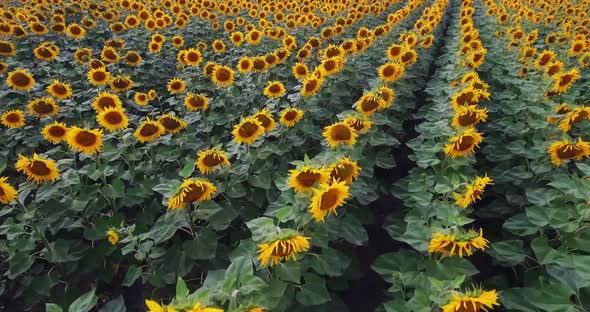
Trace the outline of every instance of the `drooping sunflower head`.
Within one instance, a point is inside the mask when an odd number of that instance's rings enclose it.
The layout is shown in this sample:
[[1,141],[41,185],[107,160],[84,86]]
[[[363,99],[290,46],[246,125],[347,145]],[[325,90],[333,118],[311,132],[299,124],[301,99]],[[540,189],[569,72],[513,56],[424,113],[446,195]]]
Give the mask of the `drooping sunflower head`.
[[50,97],[43,97],[45,98],[40,98],[32,100],[28,103],[27,107],[30,114],[40,117],[52,116],[58,113],[58,107],[54,100]]
[[128,124],[128,118],[125,113],[123,109],[119,107],[109,107],[102,111],[97,113],[96,119],[98,124],[106,129],[111,132],[119,131],[119,130],[127,128]]
[[270,98],[277,98],[283,95],[286,91],[286,90],[282,82],[278,81],[269,81],[266,88],[265,88],[263,94]]
[[247,57],[242,57],[239,61],[237,67],[238,71],[242,73],[247,73],[251,71],[253,67],[253,64],[252,59],[246,56]]
[[187,125],[185,121],[177,117],[167,114],[160,116],[158,120],[157,120],[165,129],[167,133],[171,133],[174,134],[178,133],[184,129],[185,129]]
[[294,77],[299,80],[302,80],[307,77],[310,73],[309,68],[303,63],[297,62],[292,68],[292,72]]
[[147,120],[140,124],[134,133],[134,136],[142,143],[155,141],[154,140],[165,134],[166,130],[159,122],[150,120],[149,118],[145,118]]
[[0,117],[1,122],[5,127],[10,128],[19,128],[24,126],[25,124],[25,116],[23,111],[21,110],[11,110],[2,114]]
[[564,67],[564,66],[563,62],[559,61],[555,61],[548,63],[545,69],[545,71],[548,75],[552,77],[559,73],[563,71]]
[[400,58],[401,62],[406,66],[408,66],[414,64],[417,60],[417,52],[413,49],[409,48],[405,48]]
[[384,104],[381,109],[387,108],[391,106],[393,103],[395,98],[395,94],[394,90],[386,86],[382,86],[377,90],[377,94],[384,102]]
[[332,58],[324,59],[320,64],[319,69],[321,70],[323,78],[324,77],[331,76],[336,74],[342,70],[344,66],[344,59],[341,57],[334,57]]
[[481,289],[477,289],[468,293],[457,293],[453,292],[451,300],[445,305],[441,307],[443,312],[455,312],[459,311],[478,312],[491,310],[495,306],[499,306],[498,299],[498,293],[494,290],[488,291],[484,291]]
[[470,205],[481,199],[481,195],[484,193],[486,186],[494,184],[492,179],[486,175],[482,177],[478,176],[472,183],[466,184],[464,193],[454,193],[455,203],[462,208],[466,208]]
[[203,73],[205,77],[212,78],[212,76],[216,67],[219,66],[219,65],[211,61],[208,61],[203,68]]
[[15,201],[18,193],[17,190],[8,183],[8,178],[6,177],[0,177],[0,203],[4,204],[5,205],[11,203]]
[[252,70],[255,72],[264,72],[267,68],[268,70],[268,64],[264,59],[263,57],[256,57],[252,58]]
[[170,79],[167,85],[167,90],[172,94],[179,94],[185,91],[186,87],[186,83],[184,80],[177,78],[172,78],[174,79]]
[[356,142],[356,138],[358,135],[354,129],[346,123],[342,121],[331,125],[324,128],[323,136],[325,137],[327,143],[329,147],[335,148],[343,144],[350,146],[354,145]]
[[374,93],[370,92],[365,94],[355,103],[356,109],[358,111],[364,116],[367,117],[372,115],[378,110],[385,108],[386,104],[384,100],[379,96]]
[[571,70],[563,72],[558,73],[553,76],[554,82],[552,91],[558,94],[561,94],[567,91],[573,84],[576,81],[581,77],[578,68],[572,68]]
[[33,50],[34,54],[36,58],[42,61],[51,61],[58,57],[59,49],[55,50],[54,50],[47,46],[43,44],[42,44]]
[[0,61],[0,75],[4,74],[8,69],[8,65],[4,62]]
[[313,189],[314,193],[309,206],[309,212],[314,220],[317,222],[323,222],[330,213],[336,214],[336,209],[344,205],[346,198],[350,197],[349,188],[344,181],[332,181],[332,184],[321,184],[319,189]]
[[336,163],[331,165],[329,169],[330,173],[330,181],[341,181],[347,184],[351,184],[355,180],[358,178],[360,170],[361,169],[357,162],[353,161],[346,157],[341,159]]
[[479,103],[483,97],[483,93],[477,90],[470,86],[467,86],[453,95],[451,99],[452,106],[457,111],[458,107],[475,105]]
[[101,60],[97,59],[90,59],[88,63],[89,69],[93,69],[104,68],[102,67],[106,68],[106,66]]
[[99,153],[102,149],[103,145],[103,135],[102,130],[98,129],[93,129],[81,128],[74,126],[68,130],[67,135],[67,142],[70,148],[75,151],[80,152],[87,154],[92,155]]
[[458,127],[471,127],[477,125],[478,123],[485,122],[488,116],[486,108],[479,108],[474,105],[472,106],[458,106],[455,113],[452,123],[453,126]]
[[292,127],[302,119],[304,114],[303,110],[296,108],[286,108],[281,112],[280,117],[280,122],[286,126],[288,127]]
[[590,143],[584,141],[579,137],[577,143],[570,143],[567,139],[560,141],[553,142],[548,149],[548,153],[550,154],[552,164],[559,167],[571,159],[580,160],[584,158],[590,157]]
[[123,76],[119,75],[114,77],[113,78],[110,82],[110,86],[112,90],[119,93],[128,91],[133,87],[134,83],[129,76]]
[[214,170],[223,166],[230,166],[231,164],[228,157],[224,151],[213,148],[211,149],[198,152],[198,158],[195,163],[202,174],[211,174]]
[[92,105],[94,109],[97,113],[106,109],[107,108],[122,108],[122,103],[120,99],[117,95],[104,91],[96,96],[93,101]]
[[257,246],[260,249],[256,252],[259,253],[260,266],[266,266],[268,265],[273,266],[284,260],[291,260],[296,261],[297,254],[309,250],[311,238],[302,236],[296,232],[289,232]]
[[56,144],[66,140],[67,138],[67,133],[68,129],[65,123],[61,123],[56,121],[54,123],[44,126],[41,133],[46,140],[54,144]]
[[217,191],[216,187],[211,183],[205,180],[195,179],[185,179],[180,187],[178,192],[172,197],[168,201],[168,209],[179,209],[183,208],[188,204],[195,202],[202,202],[211,199],[213,194]]
[[248,144],[252,144],[259,137],[265,132],[265,128],[263,127],[261,122],[257,118],[249,117],[242,120],[239,124],[235,125],[232,132],[234,141],[241,145],[243,143]]
[[32,74],[27,71],[23,69],[16,69],[8,74],[6,81],[7,85],[14,90],[27,91],[31,90],[35,84],[35,80]]
[[477,132],[474,128],[469,128],[462,134],[453,137],[449,139],[449,143],[445,145],[444,151],[446,155],[453,158],[458,157],[463,157],[470,154],[474,153],[475,150],[483,140],[482,134]]
[[231,68],[224,66],[219,65],[214,68],[212,75],[212,79],[215,84],[222,87],[230,86],[234,81],[234,72]]
[[288,185],[292,188],[298,193],[305,192],[312,192],[314,185],[324,184],[327,183],[330,177],[329,172],[324,168],[316,168],[305,166],[299,169],[294,169],[289,171],[289,176]]
[[19,159],[16,164],[15,167],[18,171],[24,173],[28,179],[33,181],[35,183],[43,183],[51,181],[55,181],[59,176],[60,172],[56,165],[54,160],[41,158],[36,153],[30,158],[19,154]]
[[108,82],[110,78],[110,74],[106,69],[105,67],[100,67],[95,69],[93,68],[90,69],[87,75],[87,78],[90,83],[96,86],[101,85],[106,85]]

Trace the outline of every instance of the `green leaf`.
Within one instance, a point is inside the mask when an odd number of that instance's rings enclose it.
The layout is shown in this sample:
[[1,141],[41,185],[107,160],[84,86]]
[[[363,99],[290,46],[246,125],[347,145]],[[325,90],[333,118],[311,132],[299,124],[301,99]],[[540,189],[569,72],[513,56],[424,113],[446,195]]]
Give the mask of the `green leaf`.
[[509,266],[514,266],[524,261],[526,256],[525,252],[523,248],[524,244],[522,240],[508,240],[506,241],[495,242],[491,244],[489,252],[493,257],[501,263],[505,264]]
[[63,312],[62,308],[58,305],[54,303],[47,303],[45,304],[46,310],[46,312]]
[[299,262],[286,262],[280,263],[275,267],[275,272],[277,275],[278,279],[285,281],[296,283],[300,283],[301,275],[301,266]]
[[179,175],[184,178],[191,176],[194,171],[195,167],[195,162],[190,160],[191,159],[187,159],[188,162],[184,165],[182,169],[180,170]]
[[303,274],[303,278],[305,282],[301,289],[296,296],[296,300],[300,303],[305,306],[309,306],[322,304],[331,301],[330,295],[326,287],[324,279],[314,274]]
[[194,240],[185,241],[183,245],[183,249],[188,253],[188,257],[195,260],[203,260],[214,259],[216,255],[217,245],[217,237],[216,232],[206,227]]
[[141,269],[133,265],[130,265],[124,277],[122,284],[124,286],[129,287],[134,284],[136,280],[140,277],[142,273]]
[[106,303],[99,311],[100,312],[126,312],[126,308],[124,299],[122,295],[119,295],[119,296],[112,300]]
[[90,291],[84,294],[75,300],[70,306],[68,310],[70,312],[87,312],[89,311],[96,305],[98,298],[95,294],[96,289],[95,288]]
[[182,278],[180,277],[178,277],[176,287],[176,298],[181,299],[181,298],[185,298],[189,293],[189,290],[186,284]]
[[253,292],[262,290],[268,286],[266,282],[262,279],[260,277],[254,276],[249,276],[247,277],[241,281],[240,289],[240,293],[244,295],[247,295]]
[[252,233],[252,239],[257,242],[264,242],[270,237],[276,235],[277,231],[272,218],[264,217],[260,217],[246,222],[247,226]]
[[248,257],[244,256],[239,257],[235,258],[227,269],[224,276],[223,291],[227,294],[231,294],[233,290],[237,288],[241,281],[246,279],[253,275],[253,266],[252,259]]
[[35,257],[31,256],[28,252],[21,252],[17,253],[9,259],[9,263],[8,278],[13,279],[17,277],[25,272],[31,267],[35,260]]
[[334,277],[341,276],[351,263],[351,259],[344,254],[332,248],[324,248],[321,253],[316,256],[312,258],[312,268],[320,274]]

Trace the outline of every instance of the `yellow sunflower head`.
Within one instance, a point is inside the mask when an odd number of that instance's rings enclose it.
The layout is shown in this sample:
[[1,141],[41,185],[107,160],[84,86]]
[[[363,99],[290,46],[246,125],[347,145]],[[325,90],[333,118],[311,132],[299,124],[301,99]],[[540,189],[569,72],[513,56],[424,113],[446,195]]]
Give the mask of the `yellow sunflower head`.
[[342,121],[329,126],[325,126],[323,134],[325,138],[327,143],[329,147],[335,148],[343,144],[350,146],[354,145],[356,142],[356,138],[358,135],[354,129],[346,123]]
[[341,181],[347,184],[351,184],[355,180],[358,178],[360,170],[361,169],[357,162],[355,162],[346,157],[341,159],[336,163],[331,165],[329,169],[330,175],[330,181]]
[[104,46],[101,52],[101,57],[103,61],[114,64],[119,62],[121,57],[115,48],[107,46]]
[[266,108],[261,111],[253,115],[252,117],[256,119],[260,122],[263,127],[265,132],[270,132],[275,126],[275,121],[269,111]]
[[150,99],[148,94],[141,92],[136,92],[134,95],[134,101],[137,105],[142,106],[143,106],[147,105]]
[[541,69],[555,58],[555,52],[554,52],[550,50],[544,50],[538,57],[534,64],[536,69],[540,70]]
[[21,110],[11,110],[2,114],[0,117],[1,122],[5,127],[10,128],[19,128],[24,126],[25,124],[25,116],[23,111]]
[[495,290],[487,291],[479,290],[475,290],[471,292],[466,294],[462,293],[456,293],[454,292],[451,294],[452,298],[447,304],[441,307],[443,312],[454,312],[463,310],[476,312],[492,310],[495,306],[499,306],[498,299],[498,295]]
[[113,132],[121,130],[127,128],[128,124],[128,118],[125,113],[123,109],[119,107],[109,107],[104,110],[97,113],[96,119],[98,124],[103,127],[107,129],[108,131]]
[[141,56],[138,51],[128,51],[125,55],[125,60],[130,66],[134,67],[139,65],[142,61],[143,60]]
[[72,90],[69,84],[62,82],[58,80],[54,80],[47,88],[47,91],[54,97],[60,100],[66,99],[72,96],[73,95]]
[[58,107],[54,100],[50,97],[46,97],[42,98],[35,99],[30,101],[27,106],[28,110],[31,115],[35,115],[39,117],[43,117],[55,115],[58,113]]
[[186,87],[186,83],[184,80],[176,78],[172,78],[174,79],[170,79],[167,85],[167,90],[172,94],[179,94],[185,91]]
[[166,130],[159,122],[150,120],[149,118],[146,118],[146,121],[139,125],[139,126],[134,133],[134,136],[142,143],[155,141],[154,140],[165,134]]
[[203,111],[207,110],[208,106],[209,99],[205,96],[191,93],[189,93],[185,96],[184,101],[184,103],[188,110],[194,111],[203,110]]
[[183,37],[179,35],[176,35],[172,37],[171,41],[172,45],[176,48],[180,48],[184,46],[184,39]]
[[280,122],[286,126],[288,127],[292,127],[302,119],[304,114],[303,110],[296,108],[286,108],[281,112],[280,117]]
[[581,77],[578,69],[573,67],[570,71],[562,72],[558,73],[553,76],[554,82],[552,91],[557,94],[561,94],[566,92],[573,84],[576,81]]
[[363,116],[368,117],[374,114],[378,110],[385,108],[386,102],[377,94],[370,92],[363,95],[355,104],[356,110],[360,112]]
[[297,257],[297,254],[309,250],[311,238],[302,236],[295,232],[288,232],[262,244],[258,245],[259,250],[257,251],[261,266],[266,266],[268,265],[273,266],[284,260],[291,260],[296,261]]
[[301,63],[297,62],[292,68],[292,72],[294,77],[299,80],[302,80],[307,77],[310,73],[309,68],[303,63]]
[[0,203],[5,204],[5,205],[11,203],[15,201],[18,193],[17,190],[8,183],[8,178],[6,177],[0,177]]
[[184,207],[188,204],[195,202],[202,202],[211,199],[213,194],[217,191],[216,187],[211,183],[207,181],[198,179],[185,179],[180,187],[178,192],[172,197],[168,201],[168,209],[180,209]]
[[102,85],[106,85],[108,82],[110,78],[110,73],[107,71],[105,67],[100,67],[95,69],[93,68],[90,69],[87,75],[87,78],[90,83],[96,86]]
[[76,39],[80,39],[84,37],[86,33],[86,30],[81,26],[76,23],[71,23],[71,24],[67,26],[66,32],[68,36],[73,38]]
[[253,67],[253,64],[252,59],[246,56],[240,59],[237,66],[238,71],[242,73],[247,73],[251,71]]
[[346,200],[350,195],[348,186],[347,186],[345,181],[332,181],[332,184],[321,184],[319,189],[313,189],[314,193],[309,206],[309,211],[313,219],[317,222],[323,222],[330,213],[336,214],[336,209],[344,205]]
[[372,126],[372,122],[369,120],[363,117],[364,118],[359,118],[352,116],[348,116],[342,121],[347,124],[351,127],[359,134],[366,133]]
[[15,56],[16,54],[16,49],[13,43],[4,40],[0,40],[0,56]]
[[230,41],[236,46],[240,46],[242,43],[244,39],[244,36],[242,32],[238,31],[237,31],[230,34]]
[[479,108],[474,105],[472,106],[458,106],[455,112],[454,119],[453,117],[452,125],[456,127],[471,127],[476,125],[479,123],[487,121],[487,117],[488,117],[486,108]]
[[35,153],[32,158],[29,158],[19,154],[19,159],[16,164],[15,167],[18,171],[23,173],[31,180],[35,183],[43,183],[51,181],[52,182],[58,179],[60,172],[56,165],[55,161],[50,159],[45,159],[41,158]]
[[305,166],[299,169],[294,169],[289,171],[289,176],[288,185],[292,188],[298,193],[305,192],[312,192],[314,185],[324,184],[327,183],[330,177],[329,172],[323,168],[319,168],[319,169],[307,166]]
[[385,82],[394,82],[400,79],[404,74],[405,69],[404,65],[394,62],[392,63],[387,63],[378,68],[378,74],[381,80]]
[[584,141],[579,137],[577,143],[570,143],[567,139],[560,141],[553,142],[548,149],[548,153],[550,154],[552,164],[558,167],[569,161],[571,159],[580,160],[584,158],[590,157],[590,143]]
[[199,65],[202,61],[202,56],[201,52],[197,49],[196,49],[191,48],[187,50],[183,50],[184,52],[182,59],[185,64],[191,66],[195,66]]
[[461,193],[454,193],[454,197],[457,205],[463,208],[466,208],[470,205],[481,199],[481,196],[484,192],[487,185],[494,185],[493,180],[486,175],[482,177],[478,176],[472,183],[466,184],[465,188],[465,192]]
[[93,101],[92,104],[93,107],[96,112],[100,112],[103,111],[108,108],[122,108],[122,103],[120,99],[117,95],[104,91],[96,96]]
[[167,114],[160,116],[158,120],[157,120],[165,129],[167,133],[171,133],[174,134],[178,133],[187,127],[187,125],[185,121],[177,117]]
[[41,133],[46,140],[54,144],[56,144],[66,140],[67,136],[68,129],[65,123],[61,123],[56,121],[54,123],[44,126]]
[[157,98],[157,94],[156,90],[152,89],[150,89],[147,94],[150,101],[151,100],[155,100]]
[[318,78],[313,75],[309,75],[311,76],[306,77],[302,83],[301,94],[303,96],[311,96],[317,94],[320,90],[322,86],[323,82],[323,78]]
[[277,98],[283,95],[286,91],[286,90],[282,82],[278,81],[269,81],[266,88],[265,88],[263,94],[270,98]]
[[7,85],[14,90],[27,91],[31,90],[35,84],[35,80],[32,74],[27,71],[23,69],[16,69],[8,74],[6,81]]
[[470,154],[474,153],[475,150],[483,140],[482,134],[477,132],[474,128],[469,128],[462,134],[453,137],[449,139],[449,144],[445,144],[444,150],[445,154],[453,158],[458,157],[463,157]]
[[213,148],[211,149],[198,152],[198,158],[195,163],[202,174],[211,174],[214,170],[223,166],[230,166],[231,164],[228,157],[224,151]]
[[225,52],[226,48],[226,47],[225,43],[221,40],[219,39],[217,39],[213,41],[212,46],[213,51],[218,54],[221,53]]
[[233,136],[233,140],[239,144],[245,143],[246,144],[252,144],[259,137],[265,132],[265,128],[263,127],[261,122],[257,119],[253,117],[249,117],[242,120],[239,124],[235,125],[232,132]]
[[74,126],[68,130],[67,135],[67,142],[70,148],[75,151],[80,152],[87,154],[92,155],[99,153],[102,149],[103,145],[103,135],[102,130],[98,129],[93,129],[81,128]]
[[219,65],[214,67],[211,78],[216,85],[222,87],[230,86],[234,81],[234,72],[231,68],[224,66]]
[[114,92],[118,92],[120,93],[128,91],[133,87],[134,83],[129,76],[123,76],[119,75],[114,77],[113,77],[111,81],[110,82],[110,87]]

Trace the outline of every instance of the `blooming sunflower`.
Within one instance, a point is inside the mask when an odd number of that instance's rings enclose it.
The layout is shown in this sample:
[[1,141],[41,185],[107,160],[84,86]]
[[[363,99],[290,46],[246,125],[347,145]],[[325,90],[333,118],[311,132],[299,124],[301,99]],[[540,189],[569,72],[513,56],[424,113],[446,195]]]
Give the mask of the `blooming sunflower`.
[[201,174],[209,174],[213,172],[217,168],[224,166],[230,166],[231,164],[228,157],[224,151],[213,148],[211,149],[198,152],[198,158],[195,164],[198,168]]
[[341,144],[345,144],[351,146],[356,143],[356,138],[358,135],[354,129],[346,123],[342,121],[329,126],[325,126],[323,134],[325,138],[327,143],[329,147],[335,148]]
[[191,66],[195,66],[199,65],[202,61],[202,56],[201,52],[197,49],[190,48],[190,49],[184,51],[186,51],[184,55],[183,60],[187,65]]
[[218,65],[214,67],[211,78],[216,85],[223,87],[230,86],[234,81],[234,72],[231,68],[224,66]]
[[486,108],[479,108],[474,105],[472,106],[458,106],[455,113],[452,123],[453,126],[458,127],[471,127],[476,125],[481,122],[485,122],[488,116]]
[[125,60],[130,66],[134,67],[139,65],[142,61],[143,60],[141,56],[138,51],[128,51],[125,55]]
[[369,120],[352,116],[348,116],[342,121],[347,124],[351,127],[359,134],[361,134],[367,132],[372,126],[372,122]]
[[302,80],[308,76],[310,72],[308,66],[303,63],[297,62],[292,68],[292,73],[295,78],[299,80]]
[[213,51],[218,54],[221,53],[225,52],[226,48],[226,46],[222,40],[218,39],[217,39],[213,41],[212,46]]
[[355,105],[356,106],[356,110],[360,112],[363,116],[368,117],[374,114],[378,110],[382,109],[385,105],[385,101],[375,93],[370,92],[363,95],[358,101]]
[[109,107],[102,111],[98,112],[96,117],[97,123],[108,130],[108,131],[113,132],[123,129],[127,128],[128,124],[128,118],[125,114],[123,109],[119,107]]
[[172,78],[174,79],[170,79],[167,85],[167,90],[172,94],[179,94],[185,91],[186,87],[186,83],[184,80],[176,78]]
[[180,187],[178,192],[172,197],[168,201],[168,209],[178,209],[182,208],[186,205],[195,202],[202,202],[211,199],[213,194],[217,191],[216,187],[211,183],[205,180],[195,179],[185,179]]
[[27,91],[31,90],[35,84],[35,80],[32,74],[27,71],[23,69],[16,69],[8,74],[6,81],[7,85],[14,90]]
[[481,101],[485,94],[471,86],[468,86],[453,95],[451,99],[451,103],[454,109],[458,110],[459,107],[464,106],[476,105]]
[[310,237],[305,237],[296,232],[289,232],[264,243],[258,245],[259,250],[257,251],[261,266],[266,266],[268,265],[273,266],[284,260],[289,260],[291,259],[295,261],[298,253],[307,251],[310,247]]
[[326,216],[332,213],[336,214],[336,209],[344,205],[346,198],[350,195],[348,186],[347,186],[345,181],[332,181],[332,184],[320,184],[320,189],[313,189],[314,194],[309,205],[309,211],[313,219],[317,222],[323,222]]
[[263,127],[261,122],[257,119],[253,117],[249,117],[242,120],[239,124],[235,125],[232,132],[234,141],[241,145],[243,143],[248,144],[252,144],[260,136],[265,133],[265,128]]
[[8,204],[14,202],[16,199],[18,193],[15,188],[11,186],[8,182],[8,178],[6,177],[0,177],[0,203],[4,204]]
[[104,91],[96,96],[93,101],[92,105],[94,109],[97,113],[104,110],[108,108],[120,108],[122,107],[122,103],[120,99],[117,95]]
[[0,61],[0,75],[4,74],[8,69],[8,65],[4,62]]
[[347,157],[341,159],[336,163],[331,165],[329,169],[330,175],[330,181],[341,181],[347,184],[351,184],[355,180],[358,178],[359,174],[361,168],[359,167],[357,162],[351,160]]
[[108,240],[111,245],[114,245],[118,243],[119,239],[119,235],[115,229],[110,229],[106,232],[107,238]]
[[253,67],[253,64],[252,59],[246,56],[240,59],[238,63],[237,68],[240,73],[247,73],[251,71]]
[[247,43],[250,45],[257,45],[261,42],[262,38],[262,33],[259,31],[255,29],[253,29],[249,31],[246,36]]
[[47,88],[47,91],[54,97],[60,100],[63,100],[68,98],[72,96],[73,95],[71,87],[69,84],[62,82],[58,80],[54,80]]
[[281,112],[280,117],[280,122],[283,124],[288,127],[292,127],[302,119],[304,114],[303,110],[295,108],[286,108]]
[[302,167],[304,168],[289,170],[289,176],[288,185],[292,188],[298,193],[307,192],[312,192],[314,184],[323,184],[327,183],[330,177],[329,173],[323,168],[319,168],[319,169],[307,166]]
[[268,64],[264,59],[263,57],[255,57],[253,58],[252,59],[252,71],[257,72],[263,72],[268,68]]
[[101,61],[97,59],[90,59],[88,63],[89,67],[89,69],[95,69],[99,68],[104,67],[106,68],[106,64]]
[[16,54],[16,49],[13,43],[4,40],[0,40],[0,56],[15,56]]
[[342,70],[344,66],[344,60],[340,57],[335,57],[331,58],[322,60],[319,67],[322,73],[322,76],[325,77],[331,76],[336,74]]
[[156,90],[152,89],[150,89],[147,94],[150,101],[151,100],[155,100],[157,98],[157,94]]
[[159,122],[150,120],[149,117],[146,117],[146,121],[139,125],[139,126],[134,133],[134,136],[142,143],[155,141],[154,140],[165,134],[166,130]]
[[2,114],[0,117],[1,122],[5,127],[10,128],[19,128],[24,126],[25,124],[25,116],[22,110],[11,110]]
[[545,66],[545,71],[550,77],[554,77],[557,74],[562,72],[565,66],[563,62],[559,61],[555,61],[548,63],[546,67]]
[[566,72],[562,72],[558,73],[553,76],[554,82],[552,91],[558,94],[561,94],[565,92],[570,88],[573,83],[581,77],[579,72],[577,68],[573,68]]
[[444,150],[445,154],[453,158],[458,157],[462,157],[474,153],[475,149],[483,140],[481,133],[476,132],[476,130],[472,128],[468,128],[463,134],[450,138],[449,141],[450,143],[445,145]]
[[392,105],[395,98],[395,94],[394,90],[386,86],[382,86],[377,90],[377,94],[384,102],[384,104],[380,109],[388,108]]
[[172,45],[176,48],[180,48],[184,46],[184,39],[183,37],[179,35],[176,35],[172,37],[171,41]]
[[278,81],[269,81],[266,88],[265,88],[263,94],[270,98],[277,98],[283,95],[286,91],[286,90],[282,82]]
[[157,42],[152,41],[148,44],[148,48],[149,52],[153,54],[157,54],[161,52],[162,44],[161,44]]
[[46,46],[42,44],[34,49],[34,54],[36,58],[42,61],[51,61],[58,57],[58,53]]
[[44,138],[48,141],[54,144],[64,141],[67,137],[67,133],[68,129],[65,123],[61,123],[56,121],[54,123],[44,126],[41,132]]
[[537,70],[541,70],[541,69],[555,58],[555,52],[554,52],[550,50],[544,50],[538,57],[535,62],[534,65]]
[[167,114],[160,116],[157,121],[165,128],[166,132],[174,134],[178,133],[182,130],[186,128],[187,125],[185,121],[181,119],[171,115]]
[[120,56],[116,49],[112,47],[104,46],[101,52],[101,57],[103,61],[114,64],[119,62],[121,57]]
[[185,96],[184,101],[184,103],[188,110],[195,111],[201,110],[205,111],[208,107],[208,103],[209,99],[205,96],[203,95],[199,95],[191,93],[189,93]]
[[399,63],[394,62],[392,63],[387,63],[379,67],[378,72],[378,74],[381,80],[385,82],[394,82],[400,79],[404,74],[405,69],[403,65]]
[[30,101],[27,106],[29,113],[33,115],[40,117],[52,116],[58,113],[58,107],[54,100],[50,97],[46,97],[42,98],[36,99]]
[[[573,126],[585,120],[590,121],[590,107],[577,107],[572,111],[567,114],[560,122],[558,127],[564,132],[569,132]],[[568,106],[567,108],[571,110]]]
[[323,83],[323,79],[322,78],[318,78],[312,75],[308,76],[304,80],[302,84],[301,93],[302,96],[310,96],[314,95],[319,92],[321,88]]
[[481,196],[484,192],[487,185],[493,185],[493,180],[486,175],[482,177],[477,176],[473,183],[465,185],[465,192],[460,194],[461,193],[454,193],[455,203],[462,208],[466,208],[477,200],[481,200]]
[[84,37],[86,33],[86,30],[82,27],[76,23],[72,23],[67,26],[66,33],[69,37],[71,37],[75,39],[80,39]]
[[242,32],[238,31],[237,31],[230,34],[230,41],[236,46],[240,46],[242,43],[244,39],[244,36]]
[[108,82],[110,78],[110,74],[106,69],[105,67],[101,67],[97,68],[91,68],[88,73],[87,76],[88,81],[92,84],[96,86],[102,85],[106,85]]
[[143,106],[147,105],[150,99],[148,94],[140,92],[136,92],[134,95],[134,101],[137,105],[142,106]]
[[32,158],[29,158],[20,154],[19,155],[19,159],[16,164],[15,167],[18,171],[23,173],[31,180],[35,183],[43,183],[57,180],[60,174],[59,170],[56,166],[55,161],[50,159],[42,159],[35,153]]
[[548,149],[548,153],[550,154],[552,164],[559,167],[571,159],[580,160],[585,157],[590,157],[590,143],[584,141],[579,137],[577,143],[571,143],[566,139],[562,141],[557,141],[552,143]]
[[119,92],[119,93],[128,91],[133,87],[134,83],[129,76],[123,76],[119,75],[114,77],[113,78],[110,82],[110,88],[115,92]]
[[102,130],[98,129],[94,129],[80,128],[76,126],[72,126],[67,132],[67,142],[72,150],[80,152],[91,155],[96,154],[102,150],[103,142],[103,135]]
[[272,116],[268,111],[266,108],[261,111],[253,115],[252,117],[256,119],[260,122],[263,127],[265,132],[270,132],[275,126],[275,121]]
[[460,293],[458,294],[454,292],[451,294],[452,298],[447,304],[441,307],[443,312],[457,312],[461,311],[476,312],[487,311],[495,306],[499,306],[497,290],[485,291],[477,289],[466,294]]

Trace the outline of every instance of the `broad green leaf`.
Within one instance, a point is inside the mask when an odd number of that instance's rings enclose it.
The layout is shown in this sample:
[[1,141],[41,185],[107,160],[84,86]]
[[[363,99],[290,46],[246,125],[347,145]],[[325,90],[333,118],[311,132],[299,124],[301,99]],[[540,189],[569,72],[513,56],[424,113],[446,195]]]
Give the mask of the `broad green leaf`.
[[176,298],[180,298],[178,299],[184,298],[189,294],[189,290],[186,284],[182,278],[180,277],[178,277],[176,285]]
[[96,289],[95,288],[90,291],[84,294],[74,301],[70,306],[68,310],[70,312],[87,312],[89,311],[96,305],[98,298],[95,294]]
[[305,282],[300,291],[296,294],[296,298],[298,302],[305,306],[310,306],[322,304],[327,302],[331,300],[330,295],[326,287],[324,279],[314,274],[303,274],[303,278]]
[[45,304],[46,312],[61,312],[63,311],[61,307],[58,305],[54,303],[47,303]]

